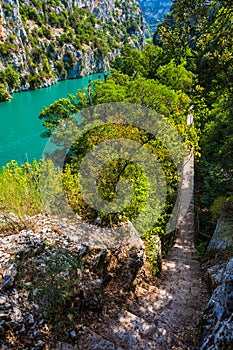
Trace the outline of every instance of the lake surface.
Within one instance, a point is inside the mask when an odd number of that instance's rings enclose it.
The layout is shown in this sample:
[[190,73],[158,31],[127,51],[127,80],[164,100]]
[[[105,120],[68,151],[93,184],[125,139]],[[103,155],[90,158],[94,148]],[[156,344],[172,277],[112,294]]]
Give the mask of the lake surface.
[[42,122],[38,117],[43,107],[47,107],[59,98],[66,97],[70,94],[75,94],[77,90],[87,86],[90,79],[94,80],[99,78],[103,79],[103,74],[98,73],[84,77],[79,79],[62,81],[50,87],[33,91],[22,92],[14,94],[11,101],[0,103],[0,167],[4,165],[12,160],[16,160],[20,164],[21,164],[28,160],[30,163],[34,159],[40,160],[47,140],[40,137],[41,132],[43,131]]

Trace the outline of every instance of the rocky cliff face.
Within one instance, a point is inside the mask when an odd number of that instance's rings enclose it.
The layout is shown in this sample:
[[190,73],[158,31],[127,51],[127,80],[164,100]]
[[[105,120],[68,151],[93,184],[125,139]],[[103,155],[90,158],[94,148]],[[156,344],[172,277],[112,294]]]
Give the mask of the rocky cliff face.
[[172,4],[172,0],[165,0],[161,1],[155,0],[139,0],[139,2],[148,25],[151,29],[151,31],[155,30],[156,27],[159,21],[163,20],[163,16],[168,13]]
[[[119,51],[122,45],[128,43],[136,47],[142,46],[144,25],[142,13],[136,0],[130,2],[111,0],[80,0],[76,1],[68,0],[59,1],[19,0],[0,0],[0,90],[4,89],[11,93],[16,90],[33,89],[50,85],[61,79],[77,78],[85,75],[110,69],[109,64]],[[19,83],[15,77],[14,85],[4,69],[10,65],[18,73]]]

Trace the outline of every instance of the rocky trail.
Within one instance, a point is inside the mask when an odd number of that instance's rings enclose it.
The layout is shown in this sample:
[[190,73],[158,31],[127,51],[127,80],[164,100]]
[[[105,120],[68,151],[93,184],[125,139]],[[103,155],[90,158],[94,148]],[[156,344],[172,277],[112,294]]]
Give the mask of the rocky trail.
[[125,304],[119,310],[112,310],[112,315],[105,316],[101,315],[98,322],[94,322],[84,333],[76,349],[106,349],[155,350],[178,349],[193,349],[197,348],[198,329],[198,321],[208,301],[207,287],[203,281],[199,262],[194,255],[194,238],[193,205],[192,202],[186,216],[180,224],[179,231],[175,244],[172,250],[162,262],[162,276],[156,286],[145,284],[136,288],[136,297],[131,300],[127,300]]

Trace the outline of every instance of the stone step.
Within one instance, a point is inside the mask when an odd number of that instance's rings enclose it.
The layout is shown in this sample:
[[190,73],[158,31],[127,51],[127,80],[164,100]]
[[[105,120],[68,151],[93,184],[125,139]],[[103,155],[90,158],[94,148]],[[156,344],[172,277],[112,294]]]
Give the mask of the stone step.
[[124,310],[119,316],[119,322],[123,328],[127,330],[129,332],[134,331],[132,332],[137,332],[143,337],[148,337],[155,330],[155,326],[152,324],[148,322],[143,318],[136,315],[126,310]]
[[156,331],[156,326],[150,323],[134,314],[131,313],[127,310],[122,310],[117,319],[113,319],[109,317],[105,317],[96,325],[95,323],[95,331],[86,329],[85,331],[79,340],[79,345],[75,350],[113,350],[163,350],[163,348],[158,347],[157,341],[152,340]]
[[173,298],[173,290],[168,289],[170,290],[162,289],[161,287],[160,293],[157,293],[157,288],[156,288],[154,293],[151,293],[146,290],[142,288],[137,288],[137,297],[136,302],[128,303],[127,305],[127,309],[139,317],[141,317],[148,322],[153,322],[154,319],[157,314],[166,307],[169,306]]
[[120,341],[121,346],[125,349],[132,349],[144,350],[157,349],[156,343],[152,339],[154,333],[155,333],[156,329],[155,325],[148,322],[143,318],[136,315],[132,313],[127,310],[123,310],[118,317],[118,321],[110,325],[114,333],[116,334]]
[[80,338],[79,337],[78,345],[73,349],[76,350],[123,350],[122,348],[117,346],[111,341],[110,341],[102,336],[96,332],[87,327],[83,327],[82,334]]
[[119,315],[119,317],[117,321],[112,320],[108,325],[112,330],[112,333],[114,337],[114,341],[113,342],[125,350],[159,350],[172,349],[173,344],[178,344],[177,340],[172,336],[175,330],[171,329],[169,323],[169,319],[167,322],[159,319],[154,318],[154,322],[152,323],[147,322],[144,318],[138,316],[124,309]]

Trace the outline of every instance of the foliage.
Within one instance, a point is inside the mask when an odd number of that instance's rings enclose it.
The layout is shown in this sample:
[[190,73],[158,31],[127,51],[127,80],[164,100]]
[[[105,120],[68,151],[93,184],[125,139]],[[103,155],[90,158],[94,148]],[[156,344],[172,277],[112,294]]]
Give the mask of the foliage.
[[16,231],[20,228],[30,227],[30,217],[42,211],[43,210],[39,192],[37,187],[38,183],[37,177],[38,171],[38,165],[35,161],[31,164],[26,163],[22,166],[19,166],[16,161],[12,161],[5,166],[0,174],[0,211],[3,218],[1,222],[1,230],[14,228]]
[[62,120],[68,119],[70,116],[78,111],[77,103],[74,98],[70,96],[71,97],[65,98],[63,98],[56,101],[51,105],[48,107],[43,109],[40,114],[39,118],[42,119],[46,119],[44,120],[43,125],[46,129],[42,136],[45,137],[49,137]]
[[[138,51],[127,46],[123,49],[122,54],[113,64],[113,68],[106,82],[98,81],[90,82],[86,89],[77,92],[77,96],[70,96],[66,99],[62,99],[43,109],[39,117],[44,120],[43,124],[47,129],[48,136],[58,127],[54,134],[55,140],[61,147],[61,139],[55,135],[60,135],[59,124],[67,130],[67,121],[74,112],[78,113],[85,108],[110,102],[130,102],[154,110],[167,118],[177,129],[183,138],[185,144],[189,149],[197,147],[198,137],[194,127],[186,125],[187,116],[190,111],[191,100],[188,95],[195,84],[195,75],[185,68],[187,62],[183,61],[178,65],[173,60],[169,61],[161,48],[149,45],[142,51]],[[122,210],[116,214],[109,214],[103,211],[96,210],[86,203],[80,187],[79,169],[82,159],[90,151],[105,141],[117,138],[133,140],[149,147],[162,166],[164,173],[167,189],[167,197],[162,215],[151,230],[143,235],[146,243],[148,260],[154,267],[156,272],[157,254],[154,244],[158,236],[163,235],[176,198],[177,180],[178,180],[175,166],[167,149],[151,134],[138,127],[117,125],[109,123],[105,127],[96,125],[82,135],[78,140],[74,142],[66,158],[66,164],[63,170],[63,186],[69,202],[73,209],[86,220],[92,221],[97,217],[102,217],[102,224],[113,224],[126,219],[134,220],[145,207],[148,197],[148,185],[144,174],[138,166],[124,159],[117,159],[106,162],[97,175],[98,191],[102,198],[110,202],[117,198],[116,188],[119,181],[130,180],[134,190],[134,195],[130,203]],[[82,120],[77,127],[82,129]],[[173,77],[177,78],[174,86]],[[90,174],[95,170],[90,168]]]
[[175,90],[179,91],[180,90],[185,92],[188,93],[193,86],[194,84],[194,79],[195,75],[190,71],[188,71],[185,67],[187,64],[185,60],[182,61],[181,64],[177,65],[174,60],[173,58],[167,65],[161,66],[159,68],[157,72],[157,75],[160,81],[163,83],[163,82],[167,85]]
[[7,68],[0,70],[0,100],[2,101],[6,101],[10,99],[11,97],[8,91],[9,89],[10,93],[12,91],[19,86],[19,74],[13,69],[11,65],[10,64]]
[[210,211],[214,220],[218,220],[218,219],[225,210],[226,204],[227,201],[225,197],[221,196],[214,200],[213,204],[211,206]]
[[142,76],[146,78],[156,78],[156,73],[160,65],[163,64],[168,63],[168,59],[165,51],[161,48],[157,46],[151,45],[146,45],[143,51],[133,50],[129,45],[123,46],[122,54],[116,58],[111,67],[117,69],[117,71],[127,75],[134,78]]
[[199,255],[204,256],[207,248],[208,242],[202,242],[200,243],[195,247],[198,254],[201,254]]
[[2,73],[5,78],[5,80],[9,88],[12,89],[17,88],[19,85],[19,74],[10,66],[8,66]]
[[11,99],[11,97],[9,93],[4,89],[5,88],[0,86],[0,102],[7,101]]

